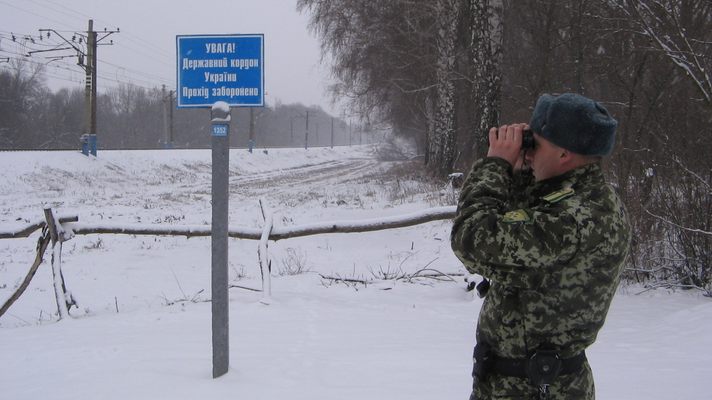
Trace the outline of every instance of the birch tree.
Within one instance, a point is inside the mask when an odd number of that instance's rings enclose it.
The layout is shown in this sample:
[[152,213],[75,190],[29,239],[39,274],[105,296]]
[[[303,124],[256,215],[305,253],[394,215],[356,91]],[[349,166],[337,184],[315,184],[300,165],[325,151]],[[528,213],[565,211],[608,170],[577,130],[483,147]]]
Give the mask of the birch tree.
[[455,55],[455,45],[457,29],[458,13],[457,0],[437,0],[437,34],[436,38],[437,48],[436,76],[437,82],[437,95],[435,103],[437,108],[435,115],[433,138],[430,150],[433,168],[438,174],[443,176],[449,174],[452,170],[455,159],[455,92],[454,87]]
[[486,134],[491,126],[499,126],[499,118],[501,91],[501,72],[500,65],[502,61],[502,27],[501,2],[497,0],[468,0],[471,19],[470,23],[471,31],[470,42],[473,71],[472,75],[473,89],[472,93],[474,110],[475,129],[473,133],[472,150],[473,154],[483,154],[486,150]]

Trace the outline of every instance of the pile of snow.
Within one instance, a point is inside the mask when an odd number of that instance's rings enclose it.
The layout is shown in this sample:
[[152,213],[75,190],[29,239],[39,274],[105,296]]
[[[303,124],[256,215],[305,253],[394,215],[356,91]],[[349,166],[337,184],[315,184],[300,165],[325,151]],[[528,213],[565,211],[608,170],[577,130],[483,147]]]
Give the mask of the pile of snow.
[[[262,293],[238,288],[230,289],[230,373],[218,379],[211,379],[210,238],[98,235],[78,236],[63,244],[63,269],[68,287],[81,305],[71,318],[57,323],[48,255],[26,292],[0,320],[0,398],[15,399],[192,399],[196,398],[297,399],[465,399],[470,391],[471,350],[481,300],[466,291],[461,275],[441,281],[429,278],[408,279],[408,275],[425,268],[453,274],[465,273],[449,248],[449,221],[437,221],[414,227],[368,233],[319,235],[270,243],[273,295],[269,305],[261,304]],[[100,151],[98,159],[75,152],[0,152],[0,232],[42,218],[42,208],[48,205],[62,214],[78,214],[82,223],[210,224],[210,150]],[[263,221],[258,199],[274,214],[276,227],[336,220],[359,220],[403,214],[452,203],[447,189],[393,171],[409,170],[406,163],[377,161],[370,146],[330,149],[289,149],[230,152],[230,224],[261,228]],[[712,373],[708,349],[712,348],[712,301],[695,293],[640,292],[640,288],[621,288],[598,340],[588,351],[600,399],[631,399],[708,398],[707,379]],[[4,302],[19,284],[33,260],[38,232],[29,238],[0,240],[0,302]],[[257,264],[257,241],[230,239],[229,279],[231,285],[260,289],[260,274]],[[327,279],[323,276],[367,281],[363,283]]]

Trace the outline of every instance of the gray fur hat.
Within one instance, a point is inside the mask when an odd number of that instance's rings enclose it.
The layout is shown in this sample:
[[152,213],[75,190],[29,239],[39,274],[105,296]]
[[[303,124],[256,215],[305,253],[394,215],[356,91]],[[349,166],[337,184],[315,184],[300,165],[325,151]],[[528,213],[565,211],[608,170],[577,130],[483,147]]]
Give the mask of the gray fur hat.
[[602,105],[586,97],[572,93],[567,93],[556,96],[544,94],[538,98],[530,123],[530,129],[558,146],[578,154],[594,156],[606,156],[612,152],[615,142],[615,134],[617,122]]

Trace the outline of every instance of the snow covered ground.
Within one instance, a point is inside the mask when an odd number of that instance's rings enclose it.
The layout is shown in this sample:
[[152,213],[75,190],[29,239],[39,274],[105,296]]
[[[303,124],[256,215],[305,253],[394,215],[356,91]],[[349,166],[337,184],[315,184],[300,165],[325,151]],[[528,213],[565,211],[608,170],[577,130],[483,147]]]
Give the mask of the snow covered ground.
[[[448,246],[449,223],[441,220],[409,228],[358,234],[329,234],[283,240],[270,244],[273,272],[271,304],[261,304],[262,293],[236,288],[230,290],[230,373],[216,380],[211,378],[210,238],[109,235],[78,236],[63,244],[63,272],[68,286],[81,305],[71,318],[57,322],[48,255],[26,292],[0,320],[0,399],[279,399],[465,399],[469,394],[474,327],[481,301],[464,290],[460,275],[451,281],[393,279],[426,267],[452,274],[464,272]],[[210,221],[210,150],[175,150],[167,151],[102,151],[95,160],[74,152],[0,152],[0,232],[42,219],[42,210],[47,204],[62,215],[77,214],[82,223],[209,225]],[[405,214],[432,207],[453,204],[450,190],[419,179],[408,162],[378,162],[369,146],[331,149],[282,149],[250,154],[243,150],[231,151],[230,226],[262,228],[262,216],[258,200],[263,199],[278,227],[333,220],[355,220]],[[623,287],[615,299],[606,325],[588,353],[600,399],[711,399],[712,301],[695,293],[640,292],[638,287]],[[0,303],[4,302],[21,282],[34,257],[37,232],[29,238],[0,240]],[[229,284],[260,289],[256,241],[230,239]],[[370,281],[367,285],[323,279],[321,275]]]

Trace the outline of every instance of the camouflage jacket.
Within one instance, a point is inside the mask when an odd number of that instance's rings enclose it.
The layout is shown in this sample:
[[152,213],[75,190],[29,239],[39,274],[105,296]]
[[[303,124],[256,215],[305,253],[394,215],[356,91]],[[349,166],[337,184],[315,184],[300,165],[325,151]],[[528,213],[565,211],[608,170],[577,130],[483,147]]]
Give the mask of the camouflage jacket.
[[617,286],[629,247],[630,228],[623,204],[610,186],[606,184],[600,166],[593,163],[570,171],[560,176],[534,183],[518,186],[507,162],[496,158],[486,158],[476,162],[462,188],[451,236],[452,249],[470,272],[479,274],[492,280],[492,285],[484,302],[478,321],[477,340],[490,344],[497,356],[511,358],[525,358],[539,348],[556,349],[562,358],[569,358],[593,343],[604,321]]

